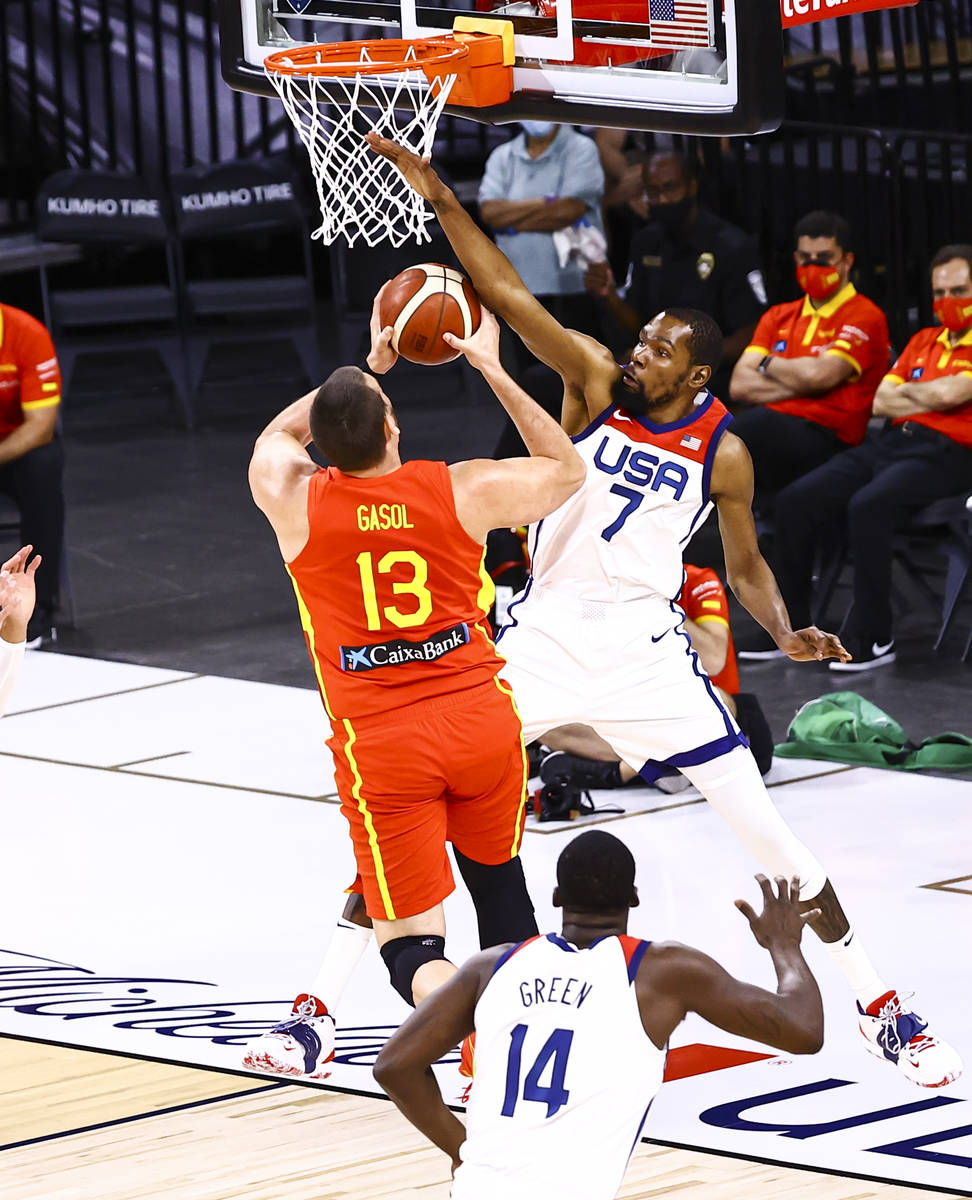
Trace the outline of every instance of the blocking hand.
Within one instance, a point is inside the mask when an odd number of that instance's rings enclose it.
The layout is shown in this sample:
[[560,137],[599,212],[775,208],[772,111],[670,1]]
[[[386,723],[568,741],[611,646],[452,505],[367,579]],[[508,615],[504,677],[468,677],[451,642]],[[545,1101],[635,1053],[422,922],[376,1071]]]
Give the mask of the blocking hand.
[[393,140],[380,136],[377,132],[371,131],[365,135],[365,139],[372,151],[393,163],[413,190],[433,204],[448,197],[451,192],[441,181],[427,159],[419,156]]
[[735,900],[735,907],[747,918],[756,941],[766,949],[787,942],[799,945],[805,923],[820,915],[819,908],[801,913],[799,905],[799,879],[795,876],[789,883],[781,876],[775,877],[779,894],[774,893],[770,880],[761,873],[755,876],[763,894],[763,911],[757,915],[749,903],[743,900]]
[[494,315],[487,308],[481,307],[481,322],[477,330],[467,339],[462,339],[449,332],[442,333],[442,338],[448,345],[464,354],[468,362],[480,371],[499,364],[500,327]]

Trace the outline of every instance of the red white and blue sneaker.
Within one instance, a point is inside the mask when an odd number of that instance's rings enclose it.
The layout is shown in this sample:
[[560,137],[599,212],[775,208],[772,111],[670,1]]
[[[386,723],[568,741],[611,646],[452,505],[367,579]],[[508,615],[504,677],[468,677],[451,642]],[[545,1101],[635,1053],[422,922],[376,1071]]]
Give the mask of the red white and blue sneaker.
[[324,1079],[331,1073],[324,1067],[335,1058],[335,1022],[324,1005],[317,997],[304,993],[295,999],[290,1017],[254,1040],[248,1047],[242,1063],[246,1068],[270,1074],[311,1079]]
[[962,1072],[962,1059],[952,1047],[927,1031],[927,1023],[915,1013],[904,1011],[899,995],[893,990],[881,996],[864,1010],[858,1002],[860,1027],[867,1049],[874,1055],[895,1063],[907,1079],[920,1086],[932,1088],[944,1086],[958,1078]]

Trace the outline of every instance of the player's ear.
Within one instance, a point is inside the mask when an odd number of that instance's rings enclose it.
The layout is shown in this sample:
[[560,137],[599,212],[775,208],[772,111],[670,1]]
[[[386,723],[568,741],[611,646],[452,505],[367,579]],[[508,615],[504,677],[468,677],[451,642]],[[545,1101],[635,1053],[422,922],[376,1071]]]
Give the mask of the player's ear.
[[689,382],[694,389],[699,390],[707,385],[712,375],[712,369],[707,365],[698,365],[692,368],[689,377]]
[[400,430],[394,410],[389,402],[386,411],[384,424],[386,432],[386,441],[390,441],[393,437],[400,436]]
[[640,906],[640,901],[637,888],[636,886],[632,886],[632,893],[629,902],[629,908],[635,908]]
[[552,896],[552,905],[556,908],[562,908],[563,904],[559,886],[555,886]]

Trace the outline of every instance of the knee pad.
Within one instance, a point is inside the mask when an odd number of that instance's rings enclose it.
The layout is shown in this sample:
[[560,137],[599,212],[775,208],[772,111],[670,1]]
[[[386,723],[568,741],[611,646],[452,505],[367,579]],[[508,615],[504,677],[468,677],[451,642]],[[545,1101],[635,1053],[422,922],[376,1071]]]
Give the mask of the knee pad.
[[757,697],[751,693],[740,693],[733,697],[736,705],[736,719],[740,729],[748,741],[761,775],[765,776],[771,767],[774,745],[772,734]]
[[467,857],[454,847],[456,864],[473,901],[477,915],[481,948],[513,942],[520,942],[538,934],[533,905],[526,887],[520,856],[500,864],[481,864]]
[[417,971],[425,963],[445,959],[445,940],[443,936],[430,934],[405,936],[390,940],[380,947],[380,952],[389,974],[392,985],[408,1004],[414,1007],[412,992],[412,982]]

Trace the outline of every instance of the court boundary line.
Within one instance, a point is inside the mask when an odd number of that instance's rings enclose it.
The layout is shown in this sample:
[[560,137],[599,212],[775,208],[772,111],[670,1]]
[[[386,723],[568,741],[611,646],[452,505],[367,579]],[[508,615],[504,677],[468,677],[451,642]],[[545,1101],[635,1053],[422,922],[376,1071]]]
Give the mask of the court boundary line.
[[[606,815],[598,820],[585,820],[560,824],[555,828],[539,828],[534,825],[527,825],[524,831],[547,836],[580,830],[621,820],[630,819],[662,812],[672,811],[685,807],[708,803],[705,797],[700,795],[686,800],[637,811]],[[810,775],[776,781],[765,785],[768,790],[842,774],[859,769],[860,764],[840,765],[832,770],[818,771]]]
[[[8,711],[4,716],[5,721],[21,715],[27,715],[56,709],[115,697],[174,685],[211,677],[205,674],[186,674],[177,679],[171,679],[97,695],[80,697],[73,700],[68,700],[21,710]],[[104,662],[112,660],[93,660],[100,662]],[[148,668],[152,669],[166,669],[164,668]]]
[[[247,793],[319,803],[339,803],[336,792],[312,796],[247,786],[239,784],[167,775],[153,772],[131,770],[124,763],[120,766],[109,766],[58,759],[6,750],[0,750],[0,758],[8,757],[28,761],[79,769],[90,770],[121,775],[125,774],[139,777]],[[147,761],[191,753],[191,751],[179,751],[143,760]]]
[[[643,1144],[681,1150],[819,1174],[903,1187],[950,1196],[972,1196],[972,1191],[943,1187],[880,1176],[816,1166],[760,1156],[643,1136],[638,1140]],[[47,1045],[136,1060],[253,1079],[268,1078],[255,1073],[203,1064],[194,1064],[172,1059],[100,1047],[87,1046],[54,1039],[0,1032],[0,1039]],[[236,1095],[244,1095],[291,1086],[366,1098],[392,1103],[387,1095],[324,1083],[323,1081],[288,1078],[270,1084],[263,1088],[248,1089]],[[233,1097],[227,1096],[175,1107],[193,1107]],[[446,1107],[456,1113],[465,1113],[464,1106],[446,1103]],[[66,1134],[43,1135],[35,1141],[53,1140]],[[105,1123],[108,1127],[122,1121]],[[12,1148],[0,1145],[0,1151]],[[126,1120],[144,1119],[138,1116]],[[144,1117],[160,1114],[148,1113]],[[31,1144],[30,1140],[19,1145]]]
[[279,1089],[288,1085],[283,1080],[265,1085],[236,1092],[189,1102],[109,1120],[6,1144],[0,1146],[0,1152],[19,1149],[122,1125],[214,1104]]

